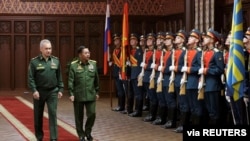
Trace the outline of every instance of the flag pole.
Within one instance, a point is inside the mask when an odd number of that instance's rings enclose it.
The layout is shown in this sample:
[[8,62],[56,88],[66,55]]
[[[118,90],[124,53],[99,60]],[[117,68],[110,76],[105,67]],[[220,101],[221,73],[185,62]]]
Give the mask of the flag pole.
[[[110,90],[109,88],[110,101],[111,111],[113,107],[113,94],[112,96],[113,91],[112,80],[111,67],[112,66],[109,66],[110,70],[109,68],[109,82]],[[107,4],[109,4],[109,0],[107,0]],[[110,50],[108,50],[108,54],[110,54]]]
[[113,90],[112,81],[111,74],[112,76],[111,71],[111,66],[110,68],[109,71],[110,69],[109,74],[109,84],[110,88],[109,90],[110,100],[110,104],[112,110],[113,104],[113,99],[112,101],[113,95],[112,94]]

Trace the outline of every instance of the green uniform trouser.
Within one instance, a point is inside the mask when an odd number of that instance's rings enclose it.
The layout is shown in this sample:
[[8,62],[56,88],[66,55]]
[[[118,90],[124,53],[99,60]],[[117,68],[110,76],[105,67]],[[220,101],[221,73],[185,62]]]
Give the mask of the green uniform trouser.
[[[96,110],[95,112],[96,106],[96,101],[92,101],[82,102],[74,101],[74,108],[75,120],[76,130],[79,137],[80,138],[85,136],[86,135],[91,135],[92,128],[94,124],[96,116]],[[84,107],[85,105],[87,118],[85,125],[85,131],[84,133],[83,126],[84,111]]]
[[38,140],[42,140],[44,135],[43,130],[43,115],[45,104],[46,102],[48,111],[49,119],[49,123],[50,139],[57,139],[58,135],[57,122],[57,110],[58,96],[57,92],[53,91],[49,92],[39,91],[40,97],[40,99],[39,100],[33,99],[34,105],[34,115],[35,133],[36,137]]

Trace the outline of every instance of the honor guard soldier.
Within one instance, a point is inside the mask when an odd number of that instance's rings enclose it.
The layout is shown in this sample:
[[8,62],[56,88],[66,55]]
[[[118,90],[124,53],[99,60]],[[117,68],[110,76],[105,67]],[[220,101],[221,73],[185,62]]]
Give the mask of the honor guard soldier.
[[115,47],[112,54],[113,64],[113,70],[112,74],[115,81],[115,84],[117,92],[118,101],[118,105],[117,107],[112,110],[114,111],[124,111],[125,109],[125,99],[126,101],[125,94],[125,89],[123,81],[121,80],[121,76],[120,71],[121,73],[122,62],[120,61],[121,53],[121,39],[120,35],[116,33],[116,34],[113,35],[113,42]]
[[137,86],[138,82],[138,75],[140,74],[141,70],[141,69],[140,65],[143,59],[143,53],[142,49],[138,46],[138,36],[134,33],[133,32],[130,36],[130,46],[131,44],[130,56],[129,56],[131,64],[131,75],[130,79],[131,85],[132,86],[131,89],[132,89],[134,94],[134,98],[130,98],[129,100],[135,101],[135,110],[133,113],[129,114],[129,116],[134,117],[138,117],[142,116],[143,100],[143,91],[142,86]]
[[[179,30],[176,37],[175,38],[174,42],[175,46],[174,57],[174,65],[169,66],[169,70],[175,72],[174,87],[174,94],[177,98],[177,104],[179,108],[178,110],[181,111],[186,110],[181,108],[186,108],[179,104],[183,101],[182,97],[180,97],[180,93],[181,81],[183,76],[183,72],[181,72],[181,69],[184,64],[184,58],[186,50],[186,39],[187,41],[186,32],[183,30]],[[182,132],[182,125],[187,122],[186,121],[188,114],[188,112],[181,112],[179,125],[181,126],[177,127],[178,128],[173,131],[178,132],[176,133]]]
[[165,47],[164,43],[165,37],[165,33],[163,32],[158,32],[156,38],[156,44],[155,59],[155,63],[154,61],[155,67],[154,65],[155,72],[155,76],[154,81],[156,82],[154,87],[156,91],[156,95],[153,95],[154,98],[151,99],[156,99],[158,103],[157,118],[151,123],[154,125],[162,125],[166,123],[167,106],[166,103],[164,96],[162,91],[163,91],[162,87],[163,73],[161,70],[161,69],[163,65],[163,57],[165,53]]
[[250,71],[250,54],[249,56],[250,52],[250,27],[248,27],[246,33],[245,31],[245,35],[243,39],[243,43],[245,48],[248,55],[248,58],[244,60],[247,60],[245,65],[246,67],[246,75],[245,86],[244,97],[243,99],[246,111],[245,114],[246,124],[249,125],[250,125],[249,123],[249,119],[250,113],[249,115],[250,110],[249,105],[250,87],[249,89],[250,85],[250,73],[249,75]]
[[206,109],[208,112],[209,117],[210,121],[210,124],[215,125],[218,123],[219,116],[219,106],[220,108],[219,101],[221,89],[221,82],[220,77],[222,76],[220,75],[224,73],[224,67],[223,54],[216,47],[215,49],[215,44],[218,40],[218,32],[215,31],[211,29],[209,29],[206,34],[204,40],[204,45],[207,46],[207,50],[204,52],[203,59],[204,67],[199,68],[198,74],[206,76],[205,77],[205,83],[204,100]]
[[[155,42],[155,34],[153,33],[149,33],[147,36],[147,48],[146,52],[145,61],[140,65],[145,68],[143,69],[145,70],[143,76],[143,86],[147,91],[148,97],[149,95],[150,106],[149,113],[143,120],[146,122],[150,122],[155,120],[157,111],[158,104],[157,99],[152,95],[155,95],[155,88],[150,88],[150,81],[151,83],[154,82],[154,78],[154,74],[152,73],[154,71],[154,66]],[[138,75],[141,76],[141,75],[142,74]],[[153,87],[154,85],[154,83],[153,83]]]
[[[201,40],[201,33],[197,30],[193,29],[195,30],[192,30],[188,39],[186,56],[187,54],[187,65],[182,67],[182,72],[186,72],[187,73],[187,77],[186,90],[187,103],[183,104],[185,105],[189,105],[187,106],[191,114],[191,120],[193,125],[200,125],[202,120],[203,112],[203,99],[198,99],[198,84],[201,83],[201,85],[203,85],[204,79],[199,77],[201,76],[199,74],[198,76],[198,71],[201,66],[202,53],[203,53],[200,47],[198,46]],[[202,82],[199,82],[199,79],[203,79]]]
[[[225,44],[223,52],[224,68],[224,74],[222,74],[221,78],[222,86],[222,90],[224,90],[224,94],[226,94],[229,92],[227,91],[226,90],[226,84],[227,68],[229,57],[229,51],[231,39],[231,31],[230,31],[227,36],[226,41],[225,39]],[[228,102],[227,105],[227,109],[225,109],[223,110],[228,112],[227,113],[225,116],[227,116],[229,120],[230,121],[225,121],[228,123],[226,124],[231,124],[231,125],[236,123],[236,122],[234,112],[236,110],[231,109],[232,106],[229,105],[234,105],[229,102],[231,102],[231,98],[228,96],[225,97],[227,98],[223,98]],[[222,120],[226,118],[224,116],[223,118],[223,114],[220,118]],[[239,123],[238,121],[240,120],[237,120],[237,123]],[[238,118],[236,118],[236,119],[240,119]],[[238,117],[237,115],[236,117]],[[235,122],[233,122],[234,120]]]
[[[148,111],[149,109],[149,98],[147,92],[147,91],[143,86],[143,111]],[[140,38],[140,40],[139,45],[143,52],[144,53],[147,47],[146,44],[146,36],[145,35],[141,35]]]
[[169,68],[173,63],[174,65],[174,43],[173,43],[175,38],[174,34],[171,32],[166,32],[165,35],[164,46],[165,44],[165,52],[163,58],[163,64],[162,68],[158,68],[158,71],[160,71],[163,73],[162,88],[162,92],[163,100],[164,100],[166,104],[165,107],[166,107],[164,113],[162,118],[167,118],[167,122],[161,127],[166,128],[170,128],[175,127],[176,123],[176,113],[177,107],[176,100],[176,96],[174,96],[174,71],[170,71]]

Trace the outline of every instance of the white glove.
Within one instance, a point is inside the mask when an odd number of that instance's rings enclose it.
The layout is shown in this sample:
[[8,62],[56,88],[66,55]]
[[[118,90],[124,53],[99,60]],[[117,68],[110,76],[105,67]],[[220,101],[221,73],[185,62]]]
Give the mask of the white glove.
[[229,102],[230,104],[231,101],[230,96],[225,96],[228,103]]
[[154,69],[156,65],[153,63],[152,63],[150,67],[150,68]]
[[157,82],[158,85],[162,80],[160,77],[158,77]]
[[162,71],[163,66],[159,66],[158,69],[158,71]]
[[107,63],[110,65],[108,66],[112,66],[112,62]]
[[185,66],[183,66],[181,70],[181,72],[187,72],[187,69],[189,69]]
[[154,76],[152,75],[150,75],[150,81],[154,79]]
[[180,85],[182,85],[186,82],[184,81],[186,80],[182,79],[181,78]]
[[126,65],[128,66],[132,66],[131,65],[130,61],[126,61]]
[[138,76],[139,77],[143,77],[144,76],[141,72]]
[[201,83],[198,84],[198,89],[200,90],[203,86],[203,84]]
[[141,62],[140,66],[143,67],[145,66],[145,63],[143,62]]
[[225,77],[223,73],[221,76],[221,81],[224,85],[225,83]]
[[173,71],[175,68],[175,66],[170,66],[169,69],[171,71]]
[[198,72],[198,74],[203,74],[204,68],[200,68]]
[[119,72],[119,79],[122,80],[121,74]]
[[246,106],[247,107],[248,107],[249,99],[248,97],[244,97],[243,99]]

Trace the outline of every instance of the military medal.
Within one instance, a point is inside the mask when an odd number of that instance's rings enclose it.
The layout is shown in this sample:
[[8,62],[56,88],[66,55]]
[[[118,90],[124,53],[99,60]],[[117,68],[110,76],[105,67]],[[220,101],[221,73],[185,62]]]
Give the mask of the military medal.
[[93,71],[94,69],[94,67],[91,63],[88,67],[89,71]]

